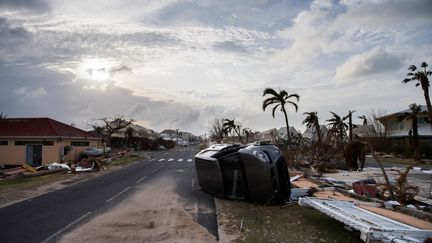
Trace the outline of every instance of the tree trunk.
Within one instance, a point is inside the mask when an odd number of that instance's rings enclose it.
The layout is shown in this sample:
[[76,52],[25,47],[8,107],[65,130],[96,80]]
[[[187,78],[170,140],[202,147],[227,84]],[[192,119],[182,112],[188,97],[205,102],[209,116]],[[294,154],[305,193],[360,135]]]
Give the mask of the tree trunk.
[[316,121],[315,126],[318,138],[318,145],[321,146],[322,142],[320,127],[319,123],[317,122]]
[[422,90],[424,90],[424,94],[427,107],[428,111],[429,122],[431,127],[431,131],[432,129],[432,107],[429,95],[429,88],[427,87]]
[[289,124],[288,120],[287,113],[284,106],[282,106],[282,110],[284,114],[285,120],[287,126],[286,130],[287,128],[287,135],[288,139],[287,144],[287,149],[289,144],[289,148],[293,147],[292,146],[291,139],[291,137],[289,129]]
[[234,130],[238,136],[240,143],[243,144],[242,135],[241,137],[240,131],[238,131],[235,127]]
[[418,161],[421,159],[420,154],[420,152],[419,140],[418,133],[417,118],[416,114],[413,114],[412,120],[413,136],[413,140],[414,154],[414,158],[417,162]]
[[353,129],[352,124],[352,113],[353,112],[349,111],[349,141],[352,142],[353,136],[352,127]]

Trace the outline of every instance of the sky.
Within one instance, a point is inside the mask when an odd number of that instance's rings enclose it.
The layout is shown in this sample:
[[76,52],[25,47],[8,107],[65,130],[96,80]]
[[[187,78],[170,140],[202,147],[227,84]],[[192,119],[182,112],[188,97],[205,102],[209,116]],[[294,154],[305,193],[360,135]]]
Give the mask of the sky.
[[[353,109],[358,116],[381,110],[388,114],[407,109],[410,103],[425,104],[422,91],[412,83],[402,84],[410,64],[419,65],[424,61],[432,64],[432,0],[343,0],[339,1],[275,0],[146,0],[0,0],[0,111],[10,117],[49,117],[87,130],[98,118],[121,115],[135,119],[137,124],[159,131],[169,128],[207,135],[215,118],[233,118],[244,126],[259,131],[285,126],[285,121],[280,111],[273,120],[270,110],[262,112],[263,90],[268,87],[300,95],[297,112],[291,107],[287,107],[290,125],[302,130],[303,112],[317,111],[321,123],[330,118],[332,111],[343,116]],[[360,123],[356,115],[353,122]]]

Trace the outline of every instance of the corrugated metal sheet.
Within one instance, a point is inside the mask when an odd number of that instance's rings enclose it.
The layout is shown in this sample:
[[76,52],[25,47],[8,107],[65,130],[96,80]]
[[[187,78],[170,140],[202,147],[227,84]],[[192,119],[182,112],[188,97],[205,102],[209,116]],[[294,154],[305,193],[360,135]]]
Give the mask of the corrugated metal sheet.
[[326,200],[308,197],[299,199],[299,204],[302,206],[308,206],[318,210],[354,229],[361,232],[361,239],[366,242],[380,241],[385,242],[422,242],[427,238],[432,236],[432,231],[419,229],[382,216],[371,212],[356,206],[354,202],[331,200]]

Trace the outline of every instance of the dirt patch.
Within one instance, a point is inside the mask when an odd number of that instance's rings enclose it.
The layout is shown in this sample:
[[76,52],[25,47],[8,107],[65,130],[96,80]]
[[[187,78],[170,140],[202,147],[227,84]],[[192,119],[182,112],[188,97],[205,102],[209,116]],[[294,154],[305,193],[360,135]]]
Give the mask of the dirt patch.
[[174,191],[174,183],[171,177],[158,177],[142,185],[136,193],[105,213],[98,215],[72,231],[64,235],[60,242],[206,242],[210,243],[216,241],[215,237],[209,233],[206,229],[193,220],[193,216],[185,211],[184,206],[179,197]]
[[[359,234],[355,232],[350,232],[345,229],[344,225],[321,213],[313,209],[301,207],[296,204],[289,206],[268,206],[256,205],[248,203],[216,199],[218,211],[219,235],[221,242],[362,242],[359,238]],[[243,219],[243,228],[240,230]]]

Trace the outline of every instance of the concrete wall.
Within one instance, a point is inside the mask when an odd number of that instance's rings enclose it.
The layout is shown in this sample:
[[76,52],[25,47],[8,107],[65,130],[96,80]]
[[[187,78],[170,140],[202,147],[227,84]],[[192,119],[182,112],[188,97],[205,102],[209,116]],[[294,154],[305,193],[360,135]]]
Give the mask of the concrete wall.
[[[58,141],[57,139],[44,139],[44,141],[52,141],[54,145],[42,145],[42,164],[48,164],[54,162],[61,162],[62,158],[61,152],[65,146],[70,146],[72,141],[89,141],[89,146],[72,146],[73,149],[63,158],[64,161],[70,160],[74,161],[79,158],[79,154],[84,150],[90,147],[100,145],[100,140],[70,139],[62,139],[62,141]],[[9,145],[0,145],[0,164],[17,165],[26,164],[26,145],[15,145],[15,141],[42,141],[42,139],[0,139],[0,143],[2,141],[7,141]]]

